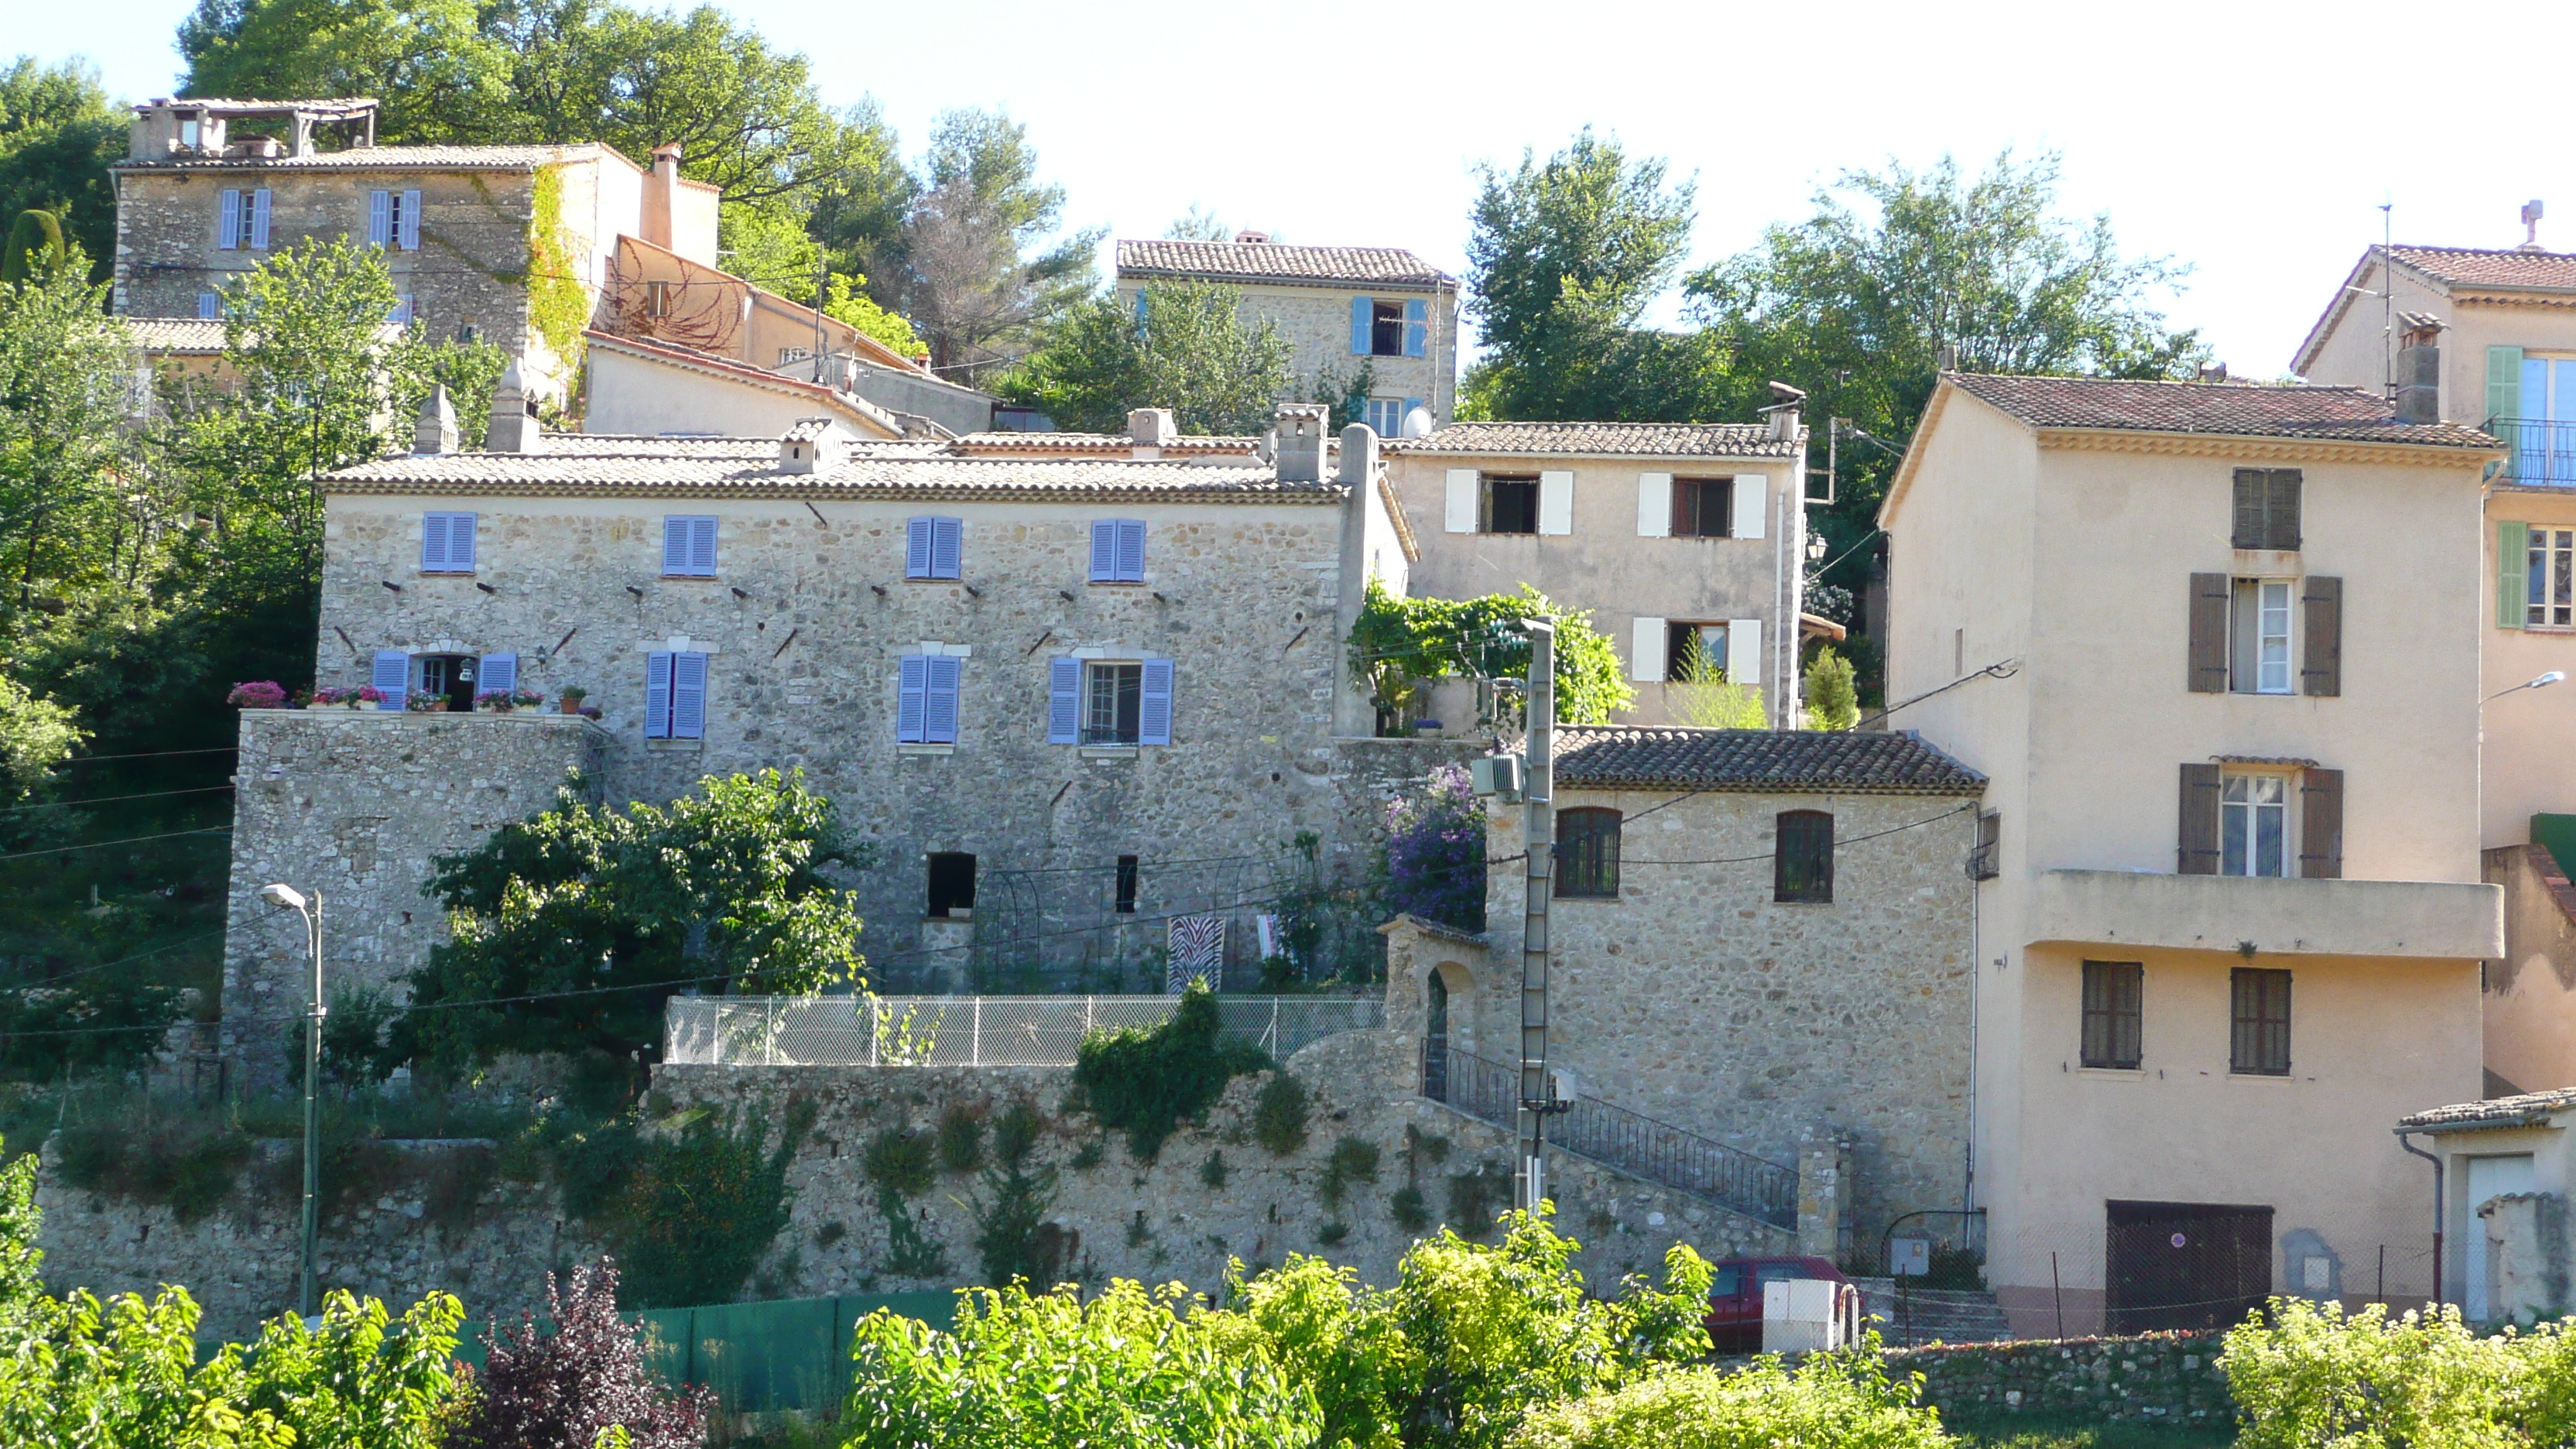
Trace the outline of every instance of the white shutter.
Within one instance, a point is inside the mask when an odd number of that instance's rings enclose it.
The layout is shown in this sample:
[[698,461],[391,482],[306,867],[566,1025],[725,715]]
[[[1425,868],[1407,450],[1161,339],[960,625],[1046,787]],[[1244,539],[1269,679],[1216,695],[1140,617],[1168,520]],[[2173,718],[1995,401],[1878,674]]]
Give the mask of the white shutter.
[[243,193],[236,189],[227,189],[219,192],[219,215],[216,248],[227,250],[237,249],[239,245]]
[[1633,682],[1657,682],[1666,679],[1668,640],[1668,621],[1662,617],[1639,616],[1633,620],[1630,675]]
[[1739,539],[1759,539],[1765,537],[1765,524],[1769,508],[1767,476],[1762,474],[1739,474],[1734,478],[1732,489],[1733,525],[1732,536]]
[[267,250],[270,243],[270,219],[272,192],[267,188],[260,188],[250,193],[249,244],[253,250]]
[[1728,621],[1726,670],[1728,683],[1758,687],[1762,681],[1761,658],[1764,627],[1760,619],[1741,619]]
[[404,250],[417,250],[420,244],[421,192],[417,190],[405,190],[402,194],[398,233],[399,247]]
[[1640,473],[1639,478],[1638,507],[1638,536],[1643,537],[1669,537],[1671,529],[1673,476],[1669,473]]
[[1538,532],[1543,535],[1570,535],[1572,531],[1572,509],[1575,474],[1570,471],[1543,471],[1540,478],[1538,520]]
[[1477,470],[1452,468],[1446,471],[1446,531],[1453,533],[1474,533],[1478,522],[1480,476]]
[[369,193],[369,211],[368,240],[371,245],[382,247],[389,245],[392,238],[392,193],[380,190]]

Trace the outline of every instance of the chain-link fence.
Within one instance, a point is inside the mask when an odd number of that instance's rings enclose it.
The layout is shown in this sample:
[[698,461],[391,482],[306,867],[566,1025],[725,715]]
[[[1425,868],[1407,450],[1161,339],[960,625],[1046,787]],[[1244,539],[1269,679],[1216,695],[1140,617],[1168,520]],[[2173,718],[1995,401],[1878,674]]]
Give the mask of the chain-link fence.
[[[1073,1064],[1082,1040],[1093,1031],[1159,1024],[1173,1016],[1180,996],[991,996],[881,997],[844,995],[799,997],[675,997],[668,1002],[664,1062],[707,1065],[1060,1066]],[[1217,997],[1221,1030],[1280,1059],[1332,1034],[1382,1027],[1385,1005],[1379,997]]]

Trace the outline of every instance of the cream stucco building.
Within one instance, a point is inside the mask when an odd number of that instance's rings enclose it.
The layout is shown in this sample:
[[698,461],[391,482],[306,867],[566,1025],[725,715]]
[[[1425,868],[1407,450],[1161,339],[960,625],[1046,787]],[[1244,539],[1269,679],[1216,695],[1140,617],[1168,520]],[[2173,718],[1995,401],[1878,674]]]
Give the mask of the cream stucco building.
[[2500,892],[2478,872],[2479,635],[2494,577],[2480,546],[2480,476],[2504,451],[2472,427],[2399,423],[2380,399],[2351,390],[1944,375],[1881,512],[1892,541],[1888,697],[1914,701],[1894,717],[1988,777],[1986,879],[1976,895],[1975,1201],[1989,1213],[1989,1280],[2023,1332],[2133,1328],[2231,1317],[2265,1293],[2368,1297],[2387,1247],[2389,1295],[2426,1295],[2423,1165],[2400,1150],[2385,1124],[2425,1103],[2475,1095],[2481,1079],[2480,962],[2500,949]]

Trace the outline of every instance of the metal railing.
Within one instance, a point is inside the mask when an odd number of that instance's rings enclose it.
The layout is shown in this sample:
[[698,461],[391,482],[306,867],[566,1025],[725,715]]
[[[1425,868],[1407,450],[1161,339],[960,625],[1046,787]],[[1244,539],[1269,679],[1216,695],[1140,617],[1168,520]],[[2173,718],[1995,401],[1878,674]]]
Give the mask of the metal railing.
[[[795,997],[674,997],[667,1003],[664,1062],[710,1065],[1063,1066],[1074,1064],[1081,1042],[1093,1031],[1159,1024],[1172,1016],[1181,998],[1174,996],[964,996],[880,997],[842,995]],[[1325,1036],[1383,1026],[1384,1002],[1376,997],[1217,997],[1221,1032],[1282,1060]]]
[[2576,487],[2576,420],[2499,417],[2488,420],[2485,430],[2506,443],[2511,450],[2504,477],[2524,485]]
[[[1583,1096],[1553,1118],[1546,1131],[1549,1143],[1784,1228],[1797,1224],[1797,1170],[1593,1098]],[[1520,1069],[1426,1041],[1423,1056],[1423,1095],[1507,1130],[1517,1127]]]

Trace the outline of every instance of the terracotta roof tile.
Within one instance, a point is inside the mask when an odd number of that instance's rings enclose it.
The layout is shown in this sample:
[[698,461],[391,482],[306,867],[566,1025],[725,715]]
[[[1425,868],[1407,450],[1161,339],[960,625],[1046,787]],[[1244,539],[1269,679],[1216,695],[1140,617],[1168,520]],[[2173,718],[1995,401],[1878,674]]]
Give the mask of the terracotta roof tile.
[[2480,430],[2453,423],[2411,424],[2397,422],[2385,400],[2352,388],[2170,382],[2098,378],[1945,374],[1957,387],[2030,426],[2394,443],[2485,449],[2503,446]]
[[1907,731],[1804,731],[1572,726],[1558,731],[1554,775],[1560,785],[1572,788],[1679,788],[1746,791],[1831,791],[1865,793],[1975,795],[1982,792],[1986,778]]
[[2576,290],[2576,254],[2524,250],[2405,246],[2401,245],[2388,249],[2396,260],[2453,285]]
[[1765,424],[1700,424],[1570,422],[1464,422],[1440,427],[1426,437],[1390,439],[1385,446],[1389,453],[1576,455],[1662,457],[1793,458],[1802,439],[1773,440]]
[[[953,440],[956,451],[969,455],[1067,455],[1128,454],[1137,444],[1126,434],[1001,430],[964,434]],[[1218,435],[1188,435],[1160,445],[1164,454],[1251,454],[1258,442],[1256,438]]]
[[2560,1089],[2448,1105],[2409,1115],[2399,1121],[2399,1128],[2499,1128],[2529,1125],[2558,1112],[2576,1108],[2576,1089]]
[[1166,276],[1294,283],[1398,284],[1417,290],[1453,285],[1455,280],[1409,251],[1398,248],[1311,246],[1277,244],[1159,240],[1118,240],[1115,267],[1121,276]]
[[180,317],[124,316],[119,319],[136,346],[155,353],[221,353],[225,344],[225,324],[222,320]]
[[596,142],[567,145],[445,145],[362,147],[277,158],[185,156],[125,159],[114,164],[114,170],[187,171],[495,170],[530,171],[547,164],[602,155],[608,149]]

